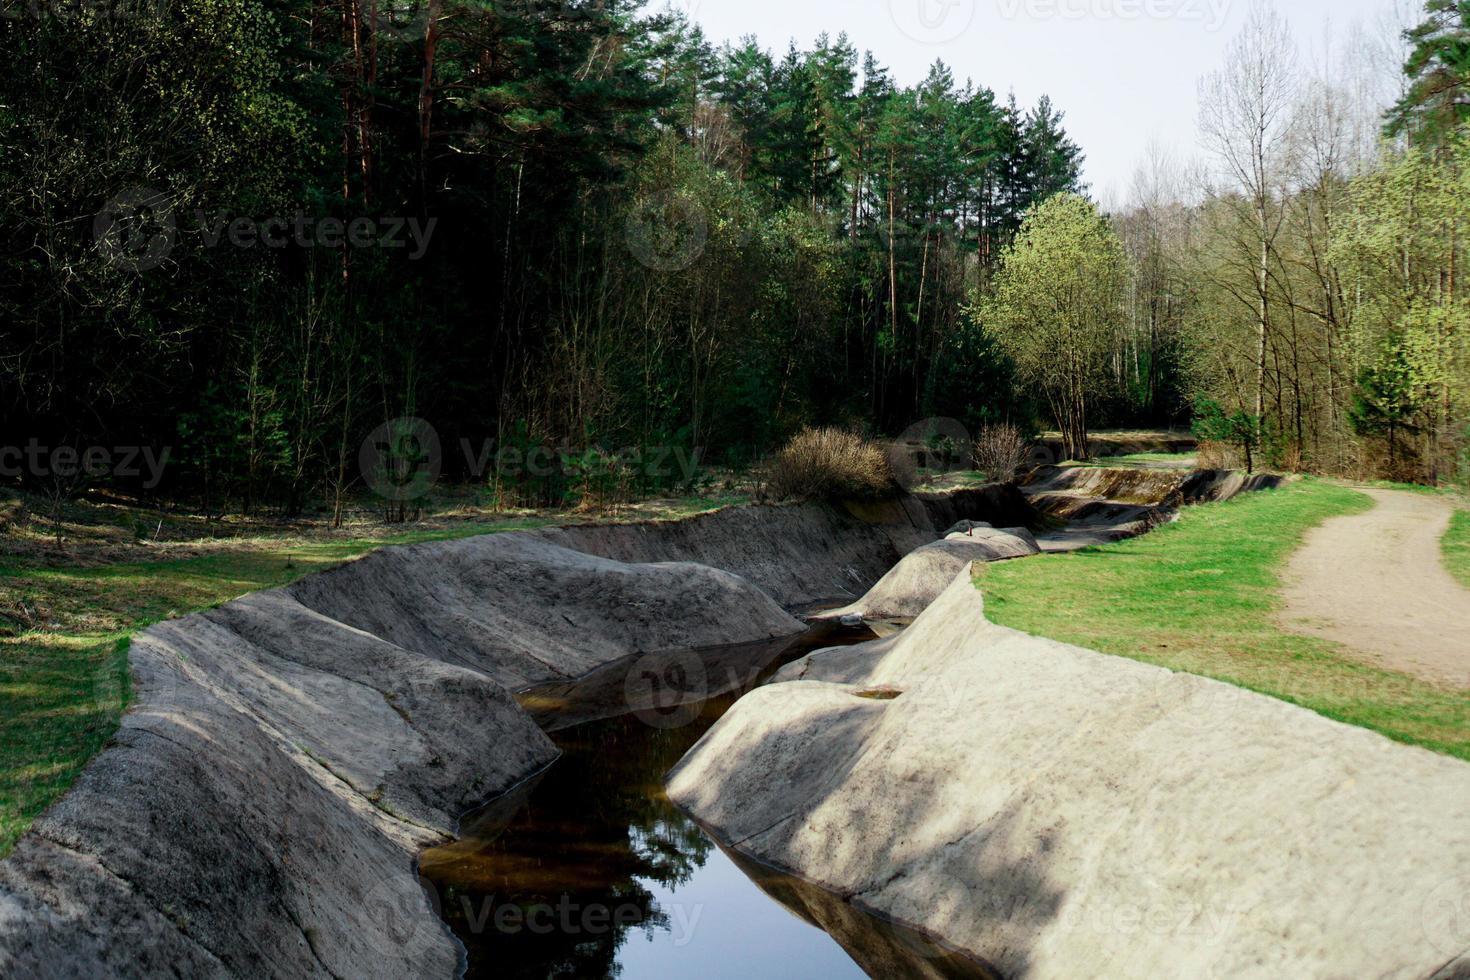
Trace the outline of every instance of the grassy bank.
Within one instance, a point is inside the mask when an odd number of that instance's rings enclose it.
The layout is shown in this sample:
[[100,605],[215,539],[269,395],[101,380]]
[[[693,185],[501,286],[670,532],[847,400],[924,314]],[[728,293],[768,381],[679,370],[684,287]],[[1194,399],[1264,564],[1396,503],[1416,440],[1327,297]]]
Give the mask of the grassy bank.
[[1470,695],[1357,663],[1326,641],[1286,634],[1278,625],[1280,576],[1285,563],[1308,530],[1331,517],[1364,511],[1371,506],[1366,496],[1342,487],[1308,479],[1278,491],[1249,495],[1234,502],[1186,509],[1180,521],[1149,536],[1078,553],[989,566],[978,578],[991,618],[1004,625],[1109,653],[1222,680],[1295,703],[1335,719],[1379,731],[1395,739],[1470,760]]
[[1456,515],[1450,529],[1443,542],[1444,558],[1450,570],[1461,583],[1470,589],[1470,510],[1461,509]]
[[214,606],[250,592],[282,586],[308,574],[354,559],[380,546],[485,533],[525,523],[512,522],[504,526],[466,526],[453,531],[389,533],[324,542],[262,539],[195,558],[86,567],[46,568],[23,562],[0,566],[0,590],[13,615],[35,619],[34,627],[0,639],[0,856],[7,852],[35,817],[68,789],[83,767],[115,731],[128,694],[127,637],[152,623]]
[[1196,468],[1198,457],[1196,453],[1137,453],[1125,455],[1097,458],[1081,464],[1091,468],[1127,468],[1134,467],[1189,470]]
[[[6,854],[39,814],[64,793],[115,731],[129,694],[128,637],[151,624],[211,607],[252,592],[286,585],[304,576],[354,559],[382,546],[461,538],[567,521],[570,515],[549,514],[459,521],[420,529],[369,528],[339,536],[296,528],[240,540],[176,542],[168,547],[199,553],[169,560],[119,560],[118,555],[135,556],[138,546],[119,547],[102,527],[68,545],[65,553],[14,549],[0,555],[0,856]],[[626,520],[687,516],[738,500],[661,501],[659,506],[624,510],[616,516]],[[611,515],[575,514],[576,520],[606,520]]]

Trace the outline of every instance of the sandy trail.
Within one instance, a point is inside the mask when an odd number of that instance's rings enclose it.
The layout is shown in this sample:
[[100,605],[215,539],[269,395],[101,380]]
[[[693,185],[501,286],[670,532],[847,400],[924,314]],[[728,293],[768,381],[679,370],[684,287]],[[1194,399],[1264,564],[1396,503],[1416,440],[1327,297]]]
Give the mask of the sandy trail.
[[1291,562],[1287,574],[1285,625],[1294,632],[1325,638],[1343,645],[1369,663],[1460,688],[1470,688],[1470,593],[1452,577],[1442,562],[1441,543],[1455,511],[1453,503],[1426,495],[1397,491],[1363,490],[1378,503],[1370,513],[1334,519],[1312,531]]

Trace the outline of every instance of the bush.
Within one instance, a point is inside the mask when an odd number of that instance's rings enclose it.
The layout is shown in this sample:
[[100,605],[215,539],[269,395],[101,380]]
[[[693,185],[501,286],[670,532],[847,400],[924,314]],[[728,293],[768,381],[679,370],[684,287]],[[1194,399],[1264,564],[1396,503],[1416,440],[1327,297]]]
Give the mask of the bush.
[[1225,443],[1205,440],[1199,443],[1197,455],[1197,467],[1206,470],[1231,470],[1244,468],[1244,459],[1240,451]]
[[1030,456],[1027,440],[1016,426],[1009,424],[996,424],[983,427],[974,444],[974,466],[991,479],[1008,482],[1014,479],[1018,470],[1025,466]]
[[765,478],[767,493],[777,499],[868,500],[883,499],[899,495],[901,491],[892,462],[882,447],[859,435],[838,429],[805,429],[773,458],[766,467]]
[[1216,444],[1240,451],[1247,473],[1253,473],[1256,465],[1256,455],[1260,448],[1259,442],[1265,427],[1264,420],[1241,410],[1230,414],[1220,403],[1205,397],[1200,397],[1195,404],[1194,434],[1201,444]]

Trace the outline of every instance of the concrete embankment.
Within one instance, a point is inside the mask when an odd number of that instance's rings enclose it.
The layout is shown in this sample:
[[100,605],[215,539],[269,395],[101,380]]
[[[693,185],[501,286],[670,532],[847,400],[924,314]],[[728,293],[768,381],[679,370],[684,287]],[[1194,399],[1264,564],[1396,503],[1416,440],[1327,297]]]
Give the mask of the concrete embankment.
[[549,765],[556,751],[508,693],[536,683],[578,677],[630,655],[790,636],[803,628],[787,609],[861,594],[910,550],[934,540],[952,517],[1007,521],[1027,506],[1013,489],[989,489],[945,498],[909,499],[860,518],[816,506],[737,509],[675,523],[518,533],[386,550],[335,571],[147,630],[133,641],[134,703],[115,739],[0,866],[0,975],[7,977],[319,977],[453,976],[461,951],[432,909],[413,872],[414,854],[452,834],[460,813]]
[[821,615],[821,619],[840,620],[852,617],[889,623],[909,622],[937,599],[964,568],[974,562],[1006,561],[1035,556],[1042,551],[1068,551],[1142,534],[1172,519],[1186,506],[1229,500],[1242,493],[1275,488],[1284,482],[1280,476],[1252,476],[1230,471],[1158,471],[1080,467],[1051,467],[1036,470],[1028,477],[1022,497],[1028,508],[983,507],[1018,524],[1059,526],[1036,538],[1027,526],[977,526],[967,520],[956,524],[947,538],[912,550],[859,601]]
[[906,632],[862,647],[815,653],[742,700],[675,769],[668,784],[673,798],[737,851],[831,889],[860,907],[927,931],[1010,976],[1366,977],[1458,978],[1470,976],[1470,937],[1462,911],[1470,885],[1470,766],[1231,686],[1029,636],[992,625],[968,570]]
[[1027,501],[1044,519],[1065,528],[1041,535],[1040,542],[1045,551],[1069,551],[1141,535],[1174,518],[1184,506],[1227,501],[1241,494],[1281,487],[1288,479],[1274,474],[1249,474],[1227,470],[1162,470],[1076,466],[1062,467],[1048,466],[1035,469],[1023,482],[1022,491]]
[[975,562],[992,562],[1032,557],[1041,553],[1036,537],[1026,528],[997,529],[979,526],[949,534],[946,539],[921,547],[908,555],[857,603],[821,614],[820,620],[839,621],[855,617],[868,621],[905,622],[916,617],[942,594],[955,576]]

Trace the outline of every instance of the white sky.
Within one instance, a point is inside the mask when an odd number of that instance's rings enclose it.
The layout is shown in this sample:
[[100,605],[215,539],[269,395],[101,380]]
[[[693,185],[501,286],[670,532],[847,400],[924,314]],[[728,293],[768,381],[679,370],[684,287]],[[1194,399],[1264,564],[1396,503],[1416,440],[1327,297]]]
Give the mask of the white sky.
[[[1105,200],[1125,197],[1134,172],[1152,139],[1187,159],[1197,154],[1197,78],[1221,65],[1225,49],[1246,18],[1250,0],[673,0],[673,6],[693,16],[715,44],[754,33],[765,47],[783,52],[792,38],[805,48],[822,32],[848,34],[859,51],[871,49],[903,85],[919,82],[935,59],[943,58],[961,83],[967,76],[1005,96],[1012,88],[1024,106],[1047,93],[1066,115],[1066,127],[1087,153],[1085,176],[1095,196]],[[1376,25],[1410,0],[1278,0],[1278,7],[1291,23],[1306,64],[1330,34],[1344,35],[1353,24]]]

